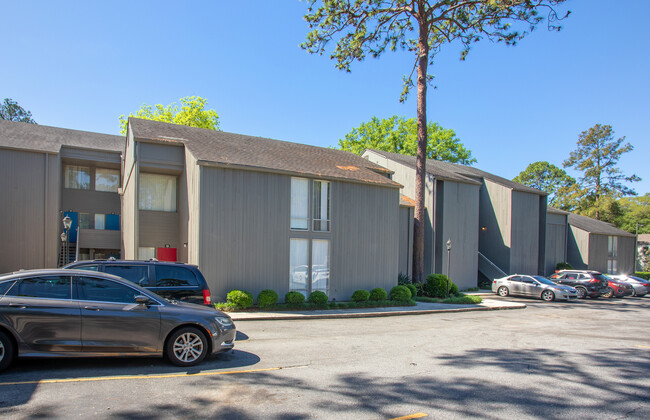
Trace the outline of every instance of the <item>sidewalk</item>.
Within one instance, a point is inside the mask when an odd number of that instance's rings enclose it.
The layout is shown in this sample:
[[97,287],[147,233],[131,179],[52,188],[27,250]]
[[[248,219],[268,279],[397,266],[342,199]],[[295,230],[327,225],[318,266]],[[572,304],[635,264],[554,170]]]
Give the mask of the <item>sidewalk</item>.
[[241,312],[234,312],[228,313],[234,321],[269,320],[288,320],[311,319],[342,318],[359,318],[426,314],[435,313],[481,311],[516,309],[522,309],[526,307],[524,303],[511,302],[487,297],[483,297],[482,303],[477,305],[464,305],[418,302],[416,306],[398,307],[369,308],[347,309],[301,311]]

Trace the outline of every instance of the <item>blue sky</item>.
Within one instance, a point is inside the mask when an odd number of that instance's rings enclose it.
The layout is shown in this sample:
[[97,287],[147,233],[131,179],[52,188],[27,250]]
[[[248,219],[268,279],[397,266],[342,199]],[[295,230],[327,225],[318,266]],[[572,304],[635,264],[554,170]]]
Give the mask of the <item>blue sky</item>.
[[[208,105],[219,113],[222,130],[322,146],[333,146],[350,130],[374,116],[382,118],[393,115],[416,116],[415,94],[404,104],[399,103],[402,76],[410,71],[411,55],[399,52],[353,64],[351,74],[337,70],[328,56],[311,55],[298,48],[309,29],[302,18],[308,5],[297,0],[267,1],[65,1],[0,1],[0,22],[4,40],[0,55],[0,98],[11,97],[31,112],[39,124],[113,134],[119,134],[118,116],[136,111],[142,104],[169,104],[184,96],[197,95],[208,99]],[[649,142],[650,102],[650,31],[645,20],[650,13],[649,0],[625,0],[614,3],[604,0],[571,0],[561,9],[573,11],[559,34],[540,28],[514,48],[485,41],[475,45],[466,62],[460,62],[458,45],[447,46],[429,72],[434,73],[436,89],[428,90],[428,119],[453,130],[478,160],[477,167],[508,178],[514,177],[530,163],[542,159],[560,166],[573,149],[580,133],[597,123],[612,125],[617,137],[623,136],[636,147],[619,161],[623,172],[644,178],[633,186],[641,195],[650,191]]]

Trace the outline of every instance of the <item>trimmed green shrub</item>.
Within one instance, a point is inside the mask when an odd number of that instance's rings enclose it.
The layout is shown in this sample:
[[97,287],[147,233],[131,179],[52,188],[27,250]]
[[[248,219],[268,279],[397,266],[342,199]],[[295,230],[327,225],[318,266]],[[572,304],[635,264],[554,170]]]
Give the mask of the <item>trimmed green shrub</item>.
[[560,262],[556,264],[556,268],[555,269],[556,271],[569,269],[569,270],[573,269],[573,266],[567,262]]
[[650,272],[635,272],[635,276],[646,280],[650,280]]
[[351,300],[355,302],[363,302],[368,300],[370,296],[370,292],[366,290],[359,289],[354,292],[351,297]]
[[[427,297],[440,298],[447,298],[447,276],[442,274],[431,274],[427,276],[425,289]],[[458,295],[459,291],[457,285],[450,281],[449,284],[449,295]]]
[[398,276],[398,285],[402,285],[411,284],[412,282],[412,281],[411,277],[405,274],[399,273]]
[[285,300],[284,298],[285,303],[292,304],[300,304],[304,303],[305,299],[304,295],[302,293],[295,291],[289,291],[285,296]]
[[310,294],[308,298],[308,302],[311,303],[321,306],[323,306],[327,304],[328,300],[328,296],[324,292],[320,291],[315,291]]
[[427,283],[418,282],[417,283],[413,283],[413,287],[414,286],[416,290],[416,295],[414,296],[425,296],[426,294],[425,288],[426,284]]
[[411,293],[411,297],[413,297],[413,298],[418,295],[417,290],[416,285],[408,283],[410,284],[404,284],[403,286],[407,287]]
[[375,288],[370,291],[369,300],[372,301],[378,301],[387,300],[387,291],[382,288]]
[[253,306],[254,299],[253,295],[249,292],[238,290],[231,290],[227,295],[226,303],[232,305],[234,308],[243,309]]
[[278,301],[279,297],[277,293],[273,290],[269,289],[265,289],[260,292],[257,299],[258,305],[259,307],[264,308],[269,307],[275,305]]
[[400,301],[402,302],[411,300],[411,293],[409,289],[405,286],[398,285],[393,287],[390,292],[390,300],[395,301]]

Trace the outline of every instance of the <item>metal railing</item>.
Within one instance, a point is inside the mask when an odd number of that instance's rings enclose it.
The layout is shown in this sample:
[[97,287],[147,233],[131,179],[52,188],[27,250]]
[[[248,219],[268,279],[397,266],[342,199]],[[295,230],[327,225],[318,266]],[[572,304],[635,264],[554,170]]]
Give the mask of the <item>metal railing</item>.
[[506,277],[507,273],[500,268],[480,252],[478,252],[479,257],[478,266],[479,271],[484,275],[491,280],[493,280],[497,278]]

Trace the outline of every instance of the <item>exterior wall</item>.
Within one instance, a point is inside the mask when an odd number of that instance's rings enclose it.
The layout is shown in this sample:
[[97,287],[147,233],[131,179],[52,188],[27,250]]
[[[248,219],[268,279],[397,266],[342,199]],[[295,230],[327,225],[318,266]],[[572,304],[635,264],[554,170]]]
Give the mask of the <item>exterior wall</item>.
[[122,215],[121,219],[122,241],[122,254],[123,258],[132,260],[136,259],[138,246],[137,241],[137,219],[138,187],[139,169],[136,158],[137,147],[134,141],[131,131],[129,131],[127,137],[123,158],[122,171],[122,194],[121,199]]
[[[444,250],[440,259],[442,263],[440,273],[449,273],[451,279],[461,290],[477,286],[478,258],[479,214],[479,186],[449,181],[444,181],[443,221],[442,228],[437,236],[437,249]],[[446,242],[449,238],[452,244],[451,255],[447,256]],[[452,262],[448,272],[447,265],[448,259]]]
[[547,213],[546,226],[545,254],[544,275],[549,275],[554,272],[557,263],[567,261],[567,233],[568,228],[567,219],[567,215],[561,214]]
[[[198,165],[194,156],[188,151],[185,152],[185,175],[183,179],[186,183],[185,189],[187,193],[187,230],[186,228],[187,237],[185,242],[188,244],[182,255],[186,255],[187,262],[191,264],[199,265],[200,261],[199,245],[201,236],[202,228],[200,214],[200,205],[201,201],[200,186],[201,174],[204,168]],[[181,213],[180,218],[183,224],[185,215]],[[183,229],[179,233],[184,234]]]
[[409,276],[412,276],[412,262],[413,250],[412,246],[414,209],[411,207],[399,207],[399,252],[398,273]]
[[80,229],[78,237],[79,244],[79,248],[115,249],[119,249],[121,245],[121,232],[116,230],[106,230],[84,229]]
[[567,251],[567,262],[575,269],[589,269],[589,261],[590,254],[589,252],[590,242],[589,238],[590,234],[576,227],[569,225],[569,233]]
[[479,214],[479,224],[480,228],[479,239],[479,251],[504,272],[509,273],[510,267],[512,192],[510,189],[495,183],[485,179],[480,191]]
[[533,274],[538,274],[540,231],[540,196],[535,194],[513,191],[512,196],[510,266],[510,273]]
[[[608,250],[608,235],[595,234],[591,233],[589,240],[589,260],[588,269],[599,271],[603,273],[607,273]],[[618,272],[613,274],[626,274],[634,272],[634,237],[617,236],[617,264]]]
[[179,249],[179,233],[178,212],[148,211],[139,210],[139,247],[153,247],[155,248],[168,246]]
[[58,155],[52,155],[4,149],[0,149],[0,191],[2,192],[3,204],[0,208],[0,220],[5,244],[0,253],[0,272],[7,272],[22,269],[53,267],[57,266],[58,247],[60,243],[58,234],[61,223],[59,215],[60,191],[60,167]]

